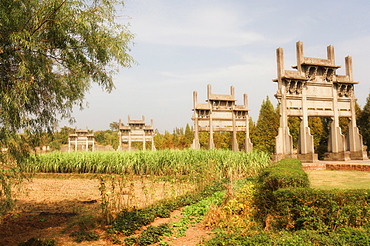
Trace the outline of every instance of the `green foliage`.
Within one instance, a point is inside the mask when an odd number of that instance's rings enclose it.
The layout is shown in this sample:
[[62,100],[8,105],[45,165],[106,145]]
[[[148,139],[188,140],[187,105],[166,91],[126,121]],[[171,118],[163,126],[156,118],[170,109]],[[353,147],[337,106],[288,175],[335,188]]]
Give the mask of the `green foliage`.
[[22,163],[22,166],[26,172],[55,172],[68,173],[72,172],[85,173],[111,173],[124,174],[147,175],[186,175],[200,173],[211,172],[222,177],[233,175],[245,175],[254,174],[270,163],[270,159],[269,155],[263,152],[235,152],[228,150],[194,150],[188,149],[186,150],[139,151],[93,152],[56,152],[32,156]]
[[359,128],[360,132],[360,133],[363,137],[364,144],[370,148],[370,94],[369,94],[366,100],[366,103],[358,118],[357,124]]
[[249,231],[256,229],[258,226],[254,219],[257,209],[254,202],[256,190],[255,182],[249,179],[242,179],[232,184],[230,183],[227,187],[227,192],[224,201],[218,207],[214,206],[211,207],[204,220],[204,224],[209,228],[219,231],[223,231],[226,233],[238,233],[243,234]]
[[315,151],[318,155],[319,159],[322,159],[324,156],[324,152],[325,154],[328,150],[328,140],[330,124],[331,121],[330,118],[324,117],[309,117],[308,122],[309,128],[310,126],[310,131],[314,138],[314,147]]
[[276,230],[284,228],[294,230],[307,229],[305,230],[329,231],[345,227],[352,227],[354,228],[369,225],[370,211],[370,190],[317,190],[306,188],[289,188],[278,190],[274,192],[274,196],[276,203],[273,208],[273,215]]
[[150,226],[145,230],[138,236],[136,241],[138,245],[148,245],[156,243],[160,241],[163,236],[172,232],[172,229],[168,226],[170,225],[166,223],[158,226]]
[[53,239],[46,239],[30,238],[30,239],[26,241],[19,244],[17,245],[20,246],[53,246],[57,245],[55,240]]
[[292,137],[293,141],[293,148],[297,149],[298,144],[298,140],[300,131],[300,127],[301,121],[299,117],[289,117],[288,119],[288,123],[289,131]]
[[[85,95],[90,88],[92,83],[96,83],[109,93],[114,87],[112,76],[116,71],[117,66],[129,67],[135,61],[127,54],[133,35],[127,30],[126,26],[115,23],[116,9],[124,3],[120,0],[104,1],[93,1],[77,0],[73,1],[57,0],[21,0],[17,1],[9,0],[1,0],[0,5],[1,24],[0,29],[0,140],[0,154],[1,170],[13,168],[19,161],[27,155],[31,147],[40,145],[44,132],[52,132],[60,118],[72,120],[71,113],[74,105],[82,107]],[[12,180],[0,173],[1,182],[12,182]],[[61,142],[57,142],[52,145],[57,149]],[[11,185],[3,183],[1,188]],[[7,194],[8,191],[3,190],[1,195]]]
[[194,136],[194,132],[189,125],[190,124],[186,124],[185,132],[184,134],[186,145],[189,146],[192,144]]
[[282,188],[293,187],[309,187],[309,180],[307,174],[303,171],[301,162],[296,159],[284,159],[267,168],[266,168],[258,175],[257,180],[257,190],[256,194],[255,203],[258,208],[258,212],[256,214],[256,220],[265,226],[268,226],[268,219],[272,210],[276,203],[276,198],[273,192]]
[[73,1],[54,0],[34,1],[21,1],[3,0],[0,5],[0,11],[2,18],[2,24],[0,28],[0,82],[0,96],[2,111],[1,117],[2,127],[10,132],[25,128],[33,132],[39,133],[44,129],[51,129],[57,121],[57,116],[70,117],[73,105],[81,105],[85,94],[90,88],[90,82],[95,82],[110,92],[114,87],[112,77],[116,65],[128,67],[135,61],[127,53],[133,35],[127,30],[126,26],[115,23],[116,9],[123,2],[119,0],[90,2],[81,0]]
[[185,130],[185,132],[183,128],[175,128],[172,134],[166,130],[164,134],[157,132],[156,133],[154,137],[154,141],[156,148],[156,149],[160,150],[169,149],[180,149],[180,150],[188,148],[191,146],[194,137],[194,133],[193,131],[187,123]]
[[123,125],[122,123],[118,122],[111,122],[109,125],[111,131],[117,131],[119,130],[121,125]]
[[277,135],[279,126],[279,114],[277,113],[268,97],[262,103],[255,129],[251,130],[250,135],[252,143],[253,143],[254,149],[270,153],[273,153],[276,145],[275,139]]
[[209,210],[210,210],[211,206],[219,206],[224,201],[225,197],[225,191],[218,191],[210,196],[200,200],[196,203],[190,205],[186,207],[182,210],[182,217],[179,222],[172,223],[174,229],[176,233],[176,237],[186,236],[186,230],[191,226],[202,221]]
[[[325,245],[370,245],[370,190],[324,190],[310,189],[306,178],[297,175],[297,171],[302,171],[302,165],[299,160],[291,159],[284,159],[265,169],[258,177],[254,192],[250,189],[237,191],[234,198],[223,203],[221,212],[217,214],[213,211],[210,216],[222,218],[218,222],[217,230],[213,238],[203,243],[208,246],[217,245]],[[252,224],[255,221],[265,222],[258,224]],[[225,211],[229,211],[229,217],[225,216]],[[236,227],[230,227],[234,222]],[[249,210],[249,214],[244,211]]]
[[298,246],[315,246],[319,245],[323,246],[342,245],[351,246],[370,245],[370,233],[369,229],[361,228],[359,229],[346,227],[342,229],[323,233],[313,230],[301,230],[293,232],[282,231],[278,232],[255,231],[246,235],[242,235],[238,233],[231,234],[217,233],[215,237],[203,244],[206,246],[240,245],[238,246],[259,245]]
[[119,139],[117,131],[107,130],[103,131],[97,131],[94,133],[95,141],[99,144],[106,146],[109,145],[113,147],[113,149],[117,149],[118,147],[118,143]]
[[212,195],[216,192],[225,188],[219,181],[213,184],[206,187],[199,192],[193,192],[183,195],[171,200],[163,201],[148,208],[128,210],[123,210],[112,223],[112,227],[108,230],[113,233],[121,233],[127,236],[134,234],[134,232],[143,226],[148,224],[153,221],[157,217],[163,217],[161,216],[169,217],[170,212],[181,207],[187,206],[198,202]]
[[23,175],[20,171],[15,165],[11,166],[8,164],[5,169],[4,167],[5,165],[1,164],[0,165],[0,216],[5,212],[13,208],[15,204],[14,203],[12,195],[12,186],[20,185],[23,179]]
[[83,231],[79,232],[74,232],[69,235],[72,237],[74,237],[74,241],[79,243],[85,241],[96,241],[100,239],[100,237],[97,233],[93,232],[88,232]]
[[258,181],[260,184],[260,188],[265,192],[271,192],[282,188],[293,187],[309,187],[309,182],[308,175],[303,171],[301,162],[296,159],[284,159],[265,169],[260,173],[258,177]]

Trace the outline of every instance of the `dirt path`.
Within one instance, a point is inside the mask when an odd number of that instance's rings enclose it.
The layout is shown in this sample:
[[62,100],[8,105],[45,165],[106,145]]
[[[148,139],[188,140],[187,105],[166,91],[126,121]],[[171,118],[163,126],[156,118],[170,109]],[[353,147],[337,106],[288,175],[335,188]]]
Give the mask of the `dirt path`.
[[[104,228],[99,228],[94,230],[96,233],[101,234],[101,239],[97,241],[84,242],[77,244],[69,234],[73,231],[77,230],[81,226],[88,226],[94,222],[91,218],[96,218],[96,214],[101,214],[101,198],[99,188],[99,180],[95,179],[68,177],[64,176],[63,178],[35,178],[30,182],[26,181],[22,186],[22,190],[17,193],[17,210],[2,217],[0,228],[0,246],[5,246],[17,245],[32,238],[37,238],[56,239],[58,245],[89,245],[93,246],[104,245],[117,245],[108,240],[104,240]],[[195,246],[204,238],[208,237],[209,231],[205,230],[200,223],[195,227],[189,228],[185,237],[177,238],[173,238],[169,241],[169,245],[178,246]],[[170,218],[160,219],[156,219],[152,225],[157,225],[168,222],[174,222],[181,218],[181,210],[173,211]]]

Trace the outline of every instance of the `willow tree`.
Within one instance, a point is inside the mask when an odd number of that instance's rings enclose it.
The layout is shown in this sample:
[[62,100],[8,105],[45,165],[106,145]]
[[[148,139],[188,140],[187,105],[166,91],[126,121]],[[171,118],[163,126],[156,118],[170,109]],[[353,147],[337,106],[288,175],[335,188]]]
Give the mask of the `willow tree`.
[[[100,85],[105,91],[110,92],[114,87],[112,76],[120,66],[128,67],[134,63],[133,58],[128,54],[129,48],[133,35],[127,30],[126,26],[117,22],[116,9],[123,6],[123,1],[119,0],[19,0],[0,0],[0,148],[3,150],[0,155],[2,165],[14,165],[0,168],[4,170],[11,170],[21,158],[25,156],[34,138],[28,136],[41,133],[46,130],[50,132],[60,118],[72,120],[72,107],[76,105],[82,107],[84,100],[84,96],[94,82]],[[3,171],[0,179],[0,192],[6,188],[9,171]]]

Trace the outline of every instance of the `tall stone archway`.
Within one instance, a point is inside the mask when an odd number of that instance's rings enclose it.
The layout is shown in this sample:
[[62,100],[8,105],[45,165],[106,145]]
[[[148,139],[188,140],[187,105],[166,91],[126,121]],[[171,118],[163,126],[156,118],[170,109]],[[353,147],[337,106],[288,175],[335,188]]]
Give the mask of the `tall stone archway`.
[[[278,78],[274,80],[278,85],[278,89],[275,95],[280,105],[280,125],[276,142],[276,159],[296,157],[304,162],[315,162],[318,158],[314,151],[314,142],[308,124],[308,117],[313,116],[330,117],[331,121],[328,143],[328,151],[325,155],[325,160],[360,160],[367,159],[366,148],[363,144],[362,137],[359,133],[356,123],[355,107],[356,99],[354,93],[354,85],[359,83],[353,81],[352,70],[352,59],[349,55],[345,59],[346,75],[337,75],[336,71],[340,66],[335,65],[334,52],[334,46],[327,46],[327,59],[305,57],[303,50],[303,43],[299,41],[296,45],[297,66],[292,67],[296,70],[284,70],[284,57],[282,48],[277,48],[277,72]],[[299,138],[298,143],[297,154],[293,153],[293,143],[292,138],[289,132],[288,121],[288,116],[297,116],[301,118]],[[339,117],[346,117],[350,120],[347,136],[342,135],[339,125]]]
[[244,104],[240,105],[236,105],[235,93],[233,85],[230,88],[230,95],[218,94],[213,94],[211,91],[211,85],[207,85],[207,103],[198,103],[198,95],[196,91],[193,92],[193,101],[194,107],[193,109],[194,113],[192,119],[194,123],[194,139],[191,148],[196,149],[200,149],[199,136],[199,132],[209,132],[209,149],[214,149],[215,147],[213,136],[213,132],[232,132],[232,151],[238,151],[239,149],[237,138],[237,132],[245,132],[244,151],[247,152],[251,151],[253,147],[249,137],[249,122],[247,94],[244,94]]

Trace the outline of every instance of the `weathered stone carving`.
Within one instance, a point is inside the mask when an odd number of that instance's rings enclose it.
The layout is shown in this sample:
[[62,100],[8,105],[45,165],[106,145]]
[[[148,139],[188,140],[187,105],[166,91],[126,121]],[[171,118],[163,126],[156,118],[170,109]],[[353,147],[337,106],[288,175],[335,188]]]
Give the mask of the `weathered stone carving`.
[[[314,146],[313,137],[308,126],[308,117],[312,116],[331,117],[331,122],[330,133],[328,147],[328,151],[324,159],[332,160],[367,159],[366,148],[363,144],[361,136],[356,125],[355,104],[357,100],[354,95],[354,85],[359,83],[353,81],[352,74],[352,59],[349,55],[345,58],[346,70],[346,75],[337,75],[335,70],[341,67],[335,65],[334,52],[334,46],[327,46],[327,59],[312,58],[303,56],[303,42],[297,42],[296,46],[297,58],[297,66],[292,67],[297,70],[284,70],[283,48],[277,48],[277,72],[278,78],[274,80],[278,85],[278,89],[275,95],[280,104],[280,125],[276,142],[276,159],[291,157],[297,157],[303,161],[308,162],[313,162],[317,160],[317,154],[314,153]],[[297,156],[293,152],[293,147],[292,138],[289,132],[288,121],[288,116],[297,116],[301,118],[300,136],[299,134]],[[339,117],[345,117],[349,118],[350,122],[347,136],[343,136],[339,124]]]

